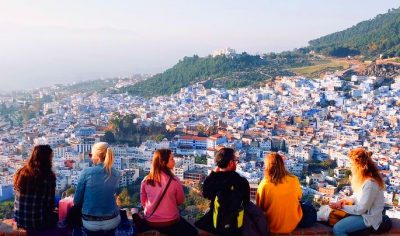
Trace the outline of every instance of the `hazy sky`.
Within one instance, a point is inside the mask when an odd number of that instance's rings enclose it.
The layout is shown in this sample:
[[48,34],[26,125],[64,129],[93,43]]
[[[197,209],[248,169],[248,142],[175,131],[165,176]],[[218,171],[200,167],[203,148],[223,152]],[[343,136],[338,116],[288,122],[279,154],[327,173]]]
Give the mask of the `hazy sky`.
[[210,54],[213,50],[229,47],[251,53],[289,50],[307,45],[309,40],[337,31],[345,29],[363,20],[371,19],[378,14],[387,12],[388,8],[396,8],[400,6],[398,0],[266,0],[262,1],[242,0],[141,0],[112,1],[106,0],[68,0],[28,1],[12,0],[6,1],[0,0],[0,91],[31,88],[62,82],[68,82],[105,77],[127,76],[136,73],[152,73],[161,72],[173,65],[182,57],[196,54],[203,56]]

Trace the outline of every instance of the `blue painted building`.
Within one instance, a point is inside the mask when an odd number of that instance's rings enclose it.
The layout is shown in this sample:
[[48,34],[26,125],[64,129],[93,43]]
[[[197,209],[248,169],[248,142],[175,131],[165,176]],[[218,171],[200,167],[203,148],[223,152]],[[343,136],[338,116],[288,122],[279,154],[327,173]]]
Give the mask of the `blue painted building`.
[[14,196],[13,187],[10,183],[9,185],[0,185],[0,202],[7,200],[9,200],[13,198]]

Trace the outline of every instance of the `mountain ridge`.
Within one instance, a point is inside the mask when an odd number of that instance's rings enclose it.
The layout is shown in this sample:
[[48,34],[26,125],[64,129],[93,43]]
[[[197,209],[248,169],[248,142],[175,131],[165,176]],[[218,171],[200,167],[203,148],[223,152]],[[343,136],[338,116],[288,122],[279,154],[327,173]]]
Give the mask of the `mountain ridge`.
[[387,13],[378,15],[372,19],[360,22],[353,26],[344,30],[323,36],[314,40],[310,40],[308,49],[330,56],[348,56],[361,55],[373,58],[382,54],[383,57],[391,57],[400,56],[400,7],[398,8],[389,9]]

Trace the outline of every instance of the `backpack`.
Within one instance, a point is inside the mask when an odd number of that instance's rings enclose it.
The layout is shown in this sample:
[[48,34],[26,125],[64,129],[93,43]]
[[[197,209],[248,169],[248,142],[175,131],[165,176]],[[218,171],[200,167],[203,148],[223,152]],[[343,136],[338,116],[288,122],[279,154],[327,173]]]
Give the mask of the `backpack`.
[[220,234],[225,235],[234,235],[241,231],[243,225],[244,209],[243,197],[239,190],[232,184],[228,184],[224,189],[218,191],[214,200],[213,219],[213,226],[216,231]]

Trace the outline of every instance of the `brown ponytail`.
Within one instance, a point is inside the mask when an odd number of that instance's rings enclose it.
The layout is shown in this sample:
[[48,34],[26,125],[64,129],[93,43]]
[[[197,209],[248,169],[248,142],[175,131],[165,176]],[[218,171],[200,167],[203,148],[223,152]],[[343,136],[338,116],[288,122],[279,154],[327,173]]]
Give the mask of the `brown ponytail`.
[[152,165],[150,171],[150,173],[146,176],[145,180],[147,185],[156,186],[156,182],[160,187],[161,185],[161,173],[163,172],[169,176],[174,176],[170,169],[166,166],[172,153],[173,152],[169,149],[159,149],[155,151],[155,152],[152,159]]

